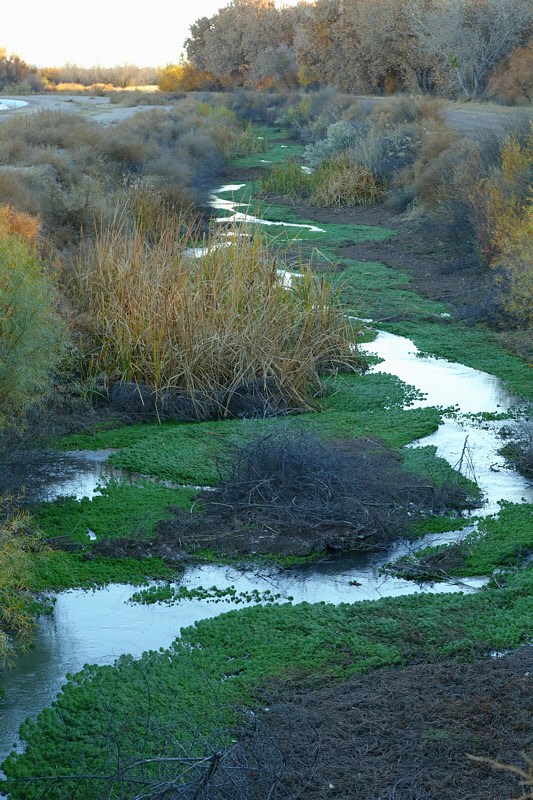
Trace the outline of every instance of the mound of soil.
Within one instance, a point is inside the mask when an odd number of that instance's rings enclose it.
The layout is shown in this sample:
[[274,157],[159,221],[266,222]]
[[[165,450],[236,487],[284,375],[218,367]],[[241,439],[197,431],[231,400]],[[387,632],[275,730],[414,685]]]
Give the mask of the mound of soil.
[[299,556],[322,550],[347,551],[386,548],[396,539],[404,535],[416,519],[429,513],[440,513],[466,504],[466,493],[460,485],[436,486],[429,476],[417,475],[404,470],[400,455],[376,438],[326,442],[303,432],[295,434],[278,427],[237,449],[228,474],[216,490],[200,492],[196,499],[201,514],[187,514],[180,509],[173,509],[174,519],[161,521],[157,527],[158,539],[190,552],[206,548],[215,550],[218,554],[232,556],[275,553]]
[[[286,687],[280,686],[275,696],[268,695],[260,700],[269,709],[262,716],[254,734],[240,743],[239,747],[252,751],[260,763],[263,750],[268,754],[270,765],[284,761],[283,777],[270,798],[304,798],[308,800],[352,800],[500,800],[521,795],[523,791],[515,774],[469,759],[467,753],[526,768],[521,752],[531,755],[533,747],[533,648],[524,647],[503,657],[477,661],[470,664],[447,663],[414,665],[402,669],[378,671],[312,691],[298,691],[288,696]],[[265,796],[255,792],[253,780],[247,797],[257,799]]]

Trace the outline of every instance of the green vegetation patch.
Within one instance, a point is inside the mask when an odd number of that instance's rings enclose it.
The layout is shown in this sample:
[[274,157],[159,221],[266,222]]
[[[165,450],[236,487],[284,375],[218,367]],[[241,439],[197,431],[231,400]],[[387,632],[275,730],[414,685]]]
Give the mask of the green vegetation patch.
[[370,318],[377,322],[400,316],[418,317],[430,314],[439,315],[448,311],[447,306],[424,297],[409,289],[411,276],[408,272],[390,269],[380,262],[359,262],[344,258],[341,262],[344,271],[335,280],[341,288],[341,298],[354,313],[362,318]]
[[533,504],[519,504],[501,501],[501,511],[497,514],[481,519],[476,530],[457,543],[424,548],[410,556],[400,559],[392,568],[392,572],[409,577],[421,577],[444,578],[450,574],[466,577],[492,574],[495,569],[510,570],[517,570],[527,563],[533,553]]
[[322,402],[325,409],[332,410],[352,411],[356,413],[364,411],[384,409],[386,410],[399,409],[412,405],[414,401],[423,398],[423,393],[419,392],[414,386],[408,385],[399,378],[391,374],[375,372],[362,375],[355,373],[340,373],[336,376],[325,381],[326,398]]
[[[379,436],[392,446],[402,446],[432,433],[438,428],[443,415],[437,408],[404,410],[400,408],[368,410],[360,413],[350,411],[332,410],[321,413],[301,415],[287,419],[238,421],[231,420],[214,423],[200,423],[177,427],[172,433],[168,431],[164,438],[164,448],[159,435],[155,434],[152,440],[145,439],[124,449],[109,458],[116,467],[169,479],[179,483],[193,483],[197,485],[210,486],[219,484],[219,470],[223,472],[232,449],[239,442],[243,442],[262,426],[288,425],[314,432],[325,438],[351,439],[370,434]],[[216,426],[216,441],[213,432],[203,429],[203,425]]]
[[[290,244],[296,241],[316,240],[319,244],[326,243],[336,247],[343,244],[351,244],[363,241],[380,241],[387,240],[397,235],[396,231],[376,226],[319,223],[301,216],[289,205],[271,203],[256,195],[258,186],[253,183],[247,183],[241,189],[220,193],[223,197],[245,205],[235,210],[269,221],[283,224],[270,226],[265,225],[264,230],[269,239],[276,239],[278,244]],[[233,213],[222,209],[215,215],[220,221]],[[311,226],[317,230],[311,230],[304,226]]]
[[154,557],[140,559],[128,558],[113,558],[98,556],[87,558],[87,554],[73,554],[60,551],[50,551],[45,558],[40,558],[35,565],[31,585],[32,591],[60,590],[74,588],[92,588],[112,583],[120,583],[138,585],[146,584],[147,581],[156,579],[167,580],[176,579],[176,568],[169,567],[162,558]]
[[127,537],[147,539],[153,535],[156,523],[162,519],[168,519],[173,515],[165,509],[169,506],[176,506],[186,510],[190,510],[196,490],[187,488],[174,489],[146,480],[130,483],[112,481],[100,489],[102,494],[91,499],[62,498],[50,503],[42,503],[35,511],[34,520],[47,538],[69,536],[71,540],[87,544],[89,540],[87,533],[88,529],[95,534],[97,539]]
[[206,589],[202,586],[192,589],[185,586],[175,587],[167,584],[162,586],[155,586],[141,590],[133,594],[128,602],[149,605],[157,603],[162,603],[166,605],[175,605],[184,600],[204,600],[215,603],[224,602],[230,602],[234,604],[247,603],[273,603],[281,599],[293,600],[292,596],[285,597],[278,593],[273,593],[268,589],[262,592],[256,589],[250,591],[238,592],[233,585],[221,589],[215,586]]
[[425,352],[481,370],[500,377],[508,389],[528,399],[533,399],[533,371],[523,359],[508,352],[500,343],[497,335],[484,329],[466,327],[435,322],[431,323],[398,322],[379,326],[394,333],[411,338],[419,349]]
[[[364,241],[382,241],[387,240],[397,235],[396,231],[376,226],[341,224],[332,223],[324,224],[298,216],[291,206],[261,203],[260,208],[260,216],[270,221],[291,224],[309,225],[322,229],[318,232],[304,228],[299,231],[294,231],[288,227],[286,231],[287,241],[313,239],[318,243],[327,242],[336,246],[356,243]],[[276,232],[277,225],[273,231],[280,239],[279,230]],[[273,233],[266,225],[266,233]]]
[[[427,659],[450,657],[468,660],[489,650],[517,647],[529,637],[533,620],[533,571],[528,571],[513,579],[508,588],[467,595],[416,595],[338,605],[315,604],[254,606],[206,620],[182,631],[182,638],[167,651],[145,653],[138,661],[123,655],[114,666],[87,666],[69,679],[51,709],[45,709],[36,721],[26,720],[20,732],[28,753],[11,754],[2,765],[8,779],[5,789],[21,800],[35,800],[48,785],[47,798],[65,797],[56,781],[58,775],[116,775],[120,758],[121,771],[140,757],[161,755],[179,758],[184,752],[201,757],[200,739],[228,741],[238,720],[235,706],[256,707],[255,692],[271,679],[282,679],[299,688],[323,685],[326,679],[344,679],[355,673]],[[98,780],[83,782],[83,797],[96,798],[103,787]],[[142,776],[151,776],[147,764]]]

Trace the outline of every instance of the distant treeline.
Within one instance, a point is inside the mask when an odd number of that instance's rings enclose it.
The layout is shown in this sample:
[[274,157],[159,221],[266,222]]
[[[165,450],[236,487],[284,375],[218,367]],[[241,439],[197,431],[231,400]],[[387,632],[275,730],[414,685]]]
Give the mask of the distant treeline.
[[9,54],[5,48],[0,48],[0,92],[10,94],[22,94],[59,86],[80,88],[98,85],[105,87],[125,89],[129,87],[153,84],[157,82],[156,70],[152,67],[139,67],[134,64],[125,63],[111,67],[96,66],[84,67],[69,63],[59,67],[38,68],[27,63],[18,54]]
[[[403,89],[456,96],[481,97],[497,77],[500,86],[504,78],[533,84],[533,54],[528,45],[533,35],[533,0],[319,0],[277,9],[273,0],[234,0],[211,17],[202,17],[192,25],[186,47],[189,66],[184,71],[190,84],[192,72],[196,72],[198,88],[245,86],[251,88],[287,87],[327,85],[350,91],[391,93]],[[512,58],[522,65],[518,70]]]

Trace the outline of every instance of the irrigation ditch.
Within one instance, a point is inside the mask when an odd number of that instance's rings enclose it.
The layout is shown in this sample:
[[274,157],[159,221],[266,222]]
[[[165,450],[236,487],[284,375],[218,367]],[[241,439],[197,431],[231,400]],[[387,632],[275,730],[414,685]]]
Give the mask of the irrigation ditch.
[[[75,696],[76,689],[98,673],[86,665],[108,665],[121,656],[134,656],[149,675],[149,653],[170,647],[185,627],[184,647],[190,661],[195,647],[207,657],[208,639],[199,641],[196,631],[214,631],[208,624],[189,628],[202,620],[212,620],[223,612],[249,608],[243,620],[255,620],[261,632],[260,607],[272,609],[271,629],[292,624],[285,607],[282,626],[274,616],[279,605],[331,604],[340,610],[338,620],[329,606],[300,610],[324,621],[323,639],[313,641],[313,625],[302,639],[313,653],[320,649],[338,627],[343,614],[355,614],[359,601],[386,601],[383,653],[378,652],[379,635],[374,630],[359,650],[356,641],[345,642],[337,653],[346,669],[318,668],[327,676],[326,685],[361,671],[404,665],[412,658],[417,663],[448,657],[488,656],[498,643],[507,642],[505,649],[529,644],[530,617],[521,611],[516,631],[493,634],[493,639],[484,629],[462,648],[457,630],[433,643],[422,619],[431,620],[434,607],[444,616],[468,614],[456,599],[446,611],[446,598],[454,594],[471,602],[472,615],[491,592],[504,591],[527,567],[527,557],[533,545],[533,522],[526,517],[533,502],[533,486],[501,455],[503,427],[510,431],[529,415],[527,403],[533,396],[533,382],[517,358],[508,369],[485,370],[478,368],[491,346],[477,331],[456,331],[448,318],[447,306],[409,294],[409,318],[380,325],[377,303],[406,302],[405,278],[395,284],[394,273],[374,263],[357,265],[347,259],[345,268],[353,282],[360,273],[367,282],[367,293],[356,312],[367,319],[367,342],[362,346],[373,364],[367,374],[369,397],[367,407],[357,406],[353,413],[364,419],[363,436],[383,436],[390,445],[404,447],[425,454],[435,471],[440,458],[480,490],[478,507],[443,516],[436,532],[426,526],[415,540],[402,537],[377,550],[368,548],[361,552],[319,554],[318,558],[281,563],[265,560],[251,567],[240,564],[217,563],[212,554],[202,564],[178,547],[182,559],[177,580],[152,581],[134,598],[132,585],[111,582],[103,588],[73,589],[56,595],[52,614],[40,618],[33,647],[18,657],[15,669],[3,671],[2,685],[6,693],[0,707],[3,724],[0,739],[0,755],[4,758],[11,752],[19,726],[27,718],[36,719],[43,708],[51,704],[68,677],[65,700]],[[112,431],[93,438],[94,450],[83,451],[83,436],[79,441],[80,450],[56,456],[53,476],[45,464],[40,499],[50,503],[59,497],[74,496],[69,505],[82,501],[86,513],[93,498],[104,497],[97,487],[108,485],[113,493],[123,483],[139,481],[162,490],[185,492],[188,504],[202,486],[213,489],[212,475],[194,466],[187,472],[187,455],[191,451],[171,439],[170,428],[164,427],[158,438],[159,451],[168,446],[178,464],[175,474],[151,453],[143,438],[122,441]],[[502,522],[504,533],[520,527],[513,516],[520,517],[525,534],[492,562],[489,569],[476,573],[476,563],[459,562],[458,572],[437,572],[418,581],[396,574],[392,563],[402,559],[405,564],[417,561],[416,551],[450,544],[469,537],[473,547],[487,542],[505,511],[511,520]],[[354,775],[346,776],[354,767],[347,762],[342,770],[336,763],[330,780],[325,778],[327,771],[313,763],[299,787],[309,784],[307,797],[345,797],[348,790],[359,798],[366,782],[370,792],[394,792],[395,781],[404,780],[398,798],[433,797],[446,780],[433,765],[432,779],[423,776],[418,752],[418,768],[395,776],[393,769],[386,787],[373,777],[368,781],[362,756]],[[299,247],[315,255],[321,234],[325,234],[318,259],[341,265],[339,241],[348,246],[359,236],[387,240],[394,235],[391,231],[371,230],[372,226],[341,223],[302,221],[294,210],[270,203],[271,221],[291,241],[291,229],[299,229]],[[246,209],[255,187],[237,182],[221,187],[215,207],[226,220],[251,222]],[[349,385],[346,396],[336,383],[324,408],[340,439],[355,421],[340,416],[351,411],[346,399],[358,391]],[[399,604],[398,609],[408,609],[415,626],[419,612],[421,644],[403,646],[403,632],[395,633],[394,598],[409,598],[410,606]],[[308,691],[320,690],[309,676],[307,662],[295,657],[295,670],[273,669],[274,680],[288,680],[292,691],[306,685]],[[73,538],[78,549],[102,536],[94,533],[89,516],[82,510],[75,519],[76,534]],[[436,760],[439,742],[458,744],[451,734],[442,734],[434,722],[422,736]],[[457,347],[474,366],[452,359],[442,340],[448,333],[462,340]],[[246,641],[243,652],[232,654],[232,645],[225,641],[226,659],[247,660],[246,648],[255,646]],[[29,726],[22,737],[38,752],[36,728]],[[293,707],[287,730],[294,730],[294,719],[303,713],[303,700],[287,700],[301,706],[296,714]],[[204,423],[208,440],[219,434],[218,423]],[[521,675],[528,664],[527,646],[516,663]],[[310,738],[300,734],[296,738],[301,751],[309,752]],[[284,269],[280,278],[289,288],[294,274]],[[501,352],[499,366],[515,358]],[[286,796],[297,796],[279,779]],[[191,445],[203,453],[201,437]],[[253,685],[263,685],[268,668]],[[75,680],[68,676],[81,670],[84,676]],[[523,749],[530,743],[531,733],[528,727]],[[11,778],[16,770],[11,759],[8,772]],[[20,789],[13,789],[13,797],[24,797]],[[294,767],[285,765],[287,774],[294,774]],[[436,680],[437,666],[427,681]],[[416,598],[421,599],[418,612],[414,611]],[[350,692],[365,692],[361,684]],[[464,740],[462,749],[475,745]],[[352,437],[362,433],[354,426]],[[236,667],[229,677],[241,674]],[[313,731],[321,727],[315,718]],[[431,595],[441,598],[433,605]],[[245,209],[233,207],[241,201]],[[171,553],[175,562],[179,560],[175,551]],[[358,670],[357,661],[367,666]],[[369,310],[376,322],[367,318]],[[286,724],[280,718],[278,729]]]

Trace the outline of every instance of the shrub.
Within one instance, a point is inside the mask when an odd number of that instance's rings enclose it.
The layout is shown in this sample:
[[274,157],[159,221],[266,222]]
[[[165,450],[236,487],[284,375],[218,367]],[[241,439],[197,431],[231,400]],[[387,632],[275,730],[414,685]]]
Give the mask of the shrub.
[[38,216],[32,216],[15,210],[8,205],[4,206],[0,206],[0,237],[4,238],[15,235],[19,237],[31,246],[36,245],[41,235],[41,226]]
[[14,651],[14,642],[9,634],[16,635],[19,646],[27,644],[31,636],[33,617],[31,611],[32,599],[29,593],[29,586],[33,572],[34,553],[42,551],[44,547],[31,528],[28,514],[17,507],[16,499],[8,495],[0,496],[0,665],[10,659]]
[[159,192],[169,207],[187,207],[205,203],[226,158],[265,150],[265,143],[250,126],[238,121],[231,110],[221,105],[214,106],[188,97],[172,111],[159,109],[147,110],[106,129],[77,115],[50,111],[6,120],[0,127],[0,199],[27,213],[39,214],[48,235],[59,248],[79,244],[80,227],[90,231],[103,212],[115,209],[123,188],[133,178],[142,180]]
[[497,270],[496,283],[500,288],[503,308],[515,324],[529,329],[533,328],[533,203],[529,202],[519,213],[514,214],[508,210],[506,219],[499,219],[500,225],[494,240],[499,252],[492,262],[492,267]]
[[[65,340],[65,329],[55,310],[56,300],[52,286],[52,282],[35,250],[31,248],[21,236],[4,234],[0,227],[0,428],[18,420],[25,409],[47,393],[50,387],[52,375],[60,360]],[[7,230],[9,222],[4,220],[4,225]]]
[[173,92],[180,89],[180,82],[182,81],[183,77],[184,68],[182,64],[168,64],[163,68],[157,68],[157,83],[160,90],[164,92]]
[[355,144],[360,132],[345,121],[341,121],[331,124],[327,129],[326,138],[313,145],[308,145],[305,152],[305,157],[311,167],[315,167],[322,162],[343,154]]

